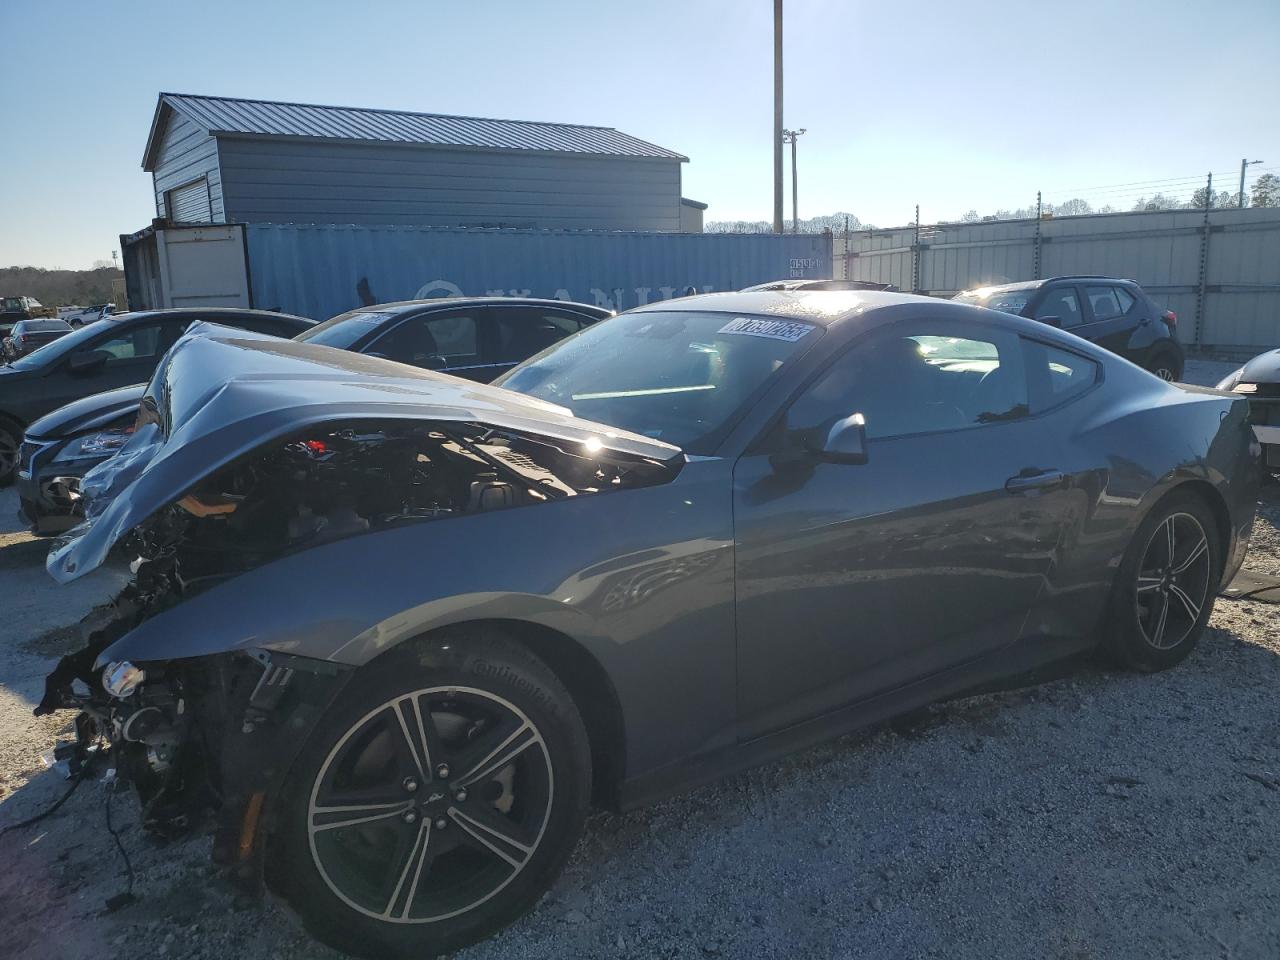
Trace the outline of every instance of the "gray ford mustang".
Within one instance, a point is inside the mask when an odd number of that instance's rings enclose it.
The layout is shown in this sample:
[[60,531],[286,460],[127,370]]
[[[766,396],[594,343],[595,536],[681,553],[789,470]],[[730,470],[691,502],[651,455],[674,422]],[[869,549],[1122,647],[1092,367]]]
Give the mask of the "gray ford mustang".
[[1244,398],[1179,388],[1058,329],[976,307],[896,294],[779,292],[713,294],[643,307],[581,331],[485,386],[369,357],[205,325],[186,334],[155,373],[130,444],[85,481],[89,518],[50,552],[49,572],[65,582],[118,554],[137,568],[111,622],[51,673],[40,710],[75,709],[81,749],[106,738],[120,774],[136,784],[148,822],[162,829],[211,809],[218,820],[216,856],[247,884],[264,878],[325,942],[357,955],[412,956],[449,951],[488,935],[534,905],[569,857],[591,804],[623,810],[1043,662],[1097,647],[1138,671],[1165,669],[1187,656],[1246,549],[1261,471]]

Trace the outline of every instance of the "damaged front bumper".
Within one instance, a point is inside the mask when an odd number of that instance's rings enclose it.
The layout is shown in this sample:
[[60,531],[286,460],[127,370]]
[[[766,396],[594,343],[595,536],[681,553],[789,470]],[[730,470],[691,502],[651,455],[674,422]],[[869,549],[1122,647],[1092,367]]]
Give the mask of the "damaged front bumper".
[[132,587],[115,603],[111,619],[92,635],[85,649],[63,658],[48,676],[37,716],[63,709],[77,709],[74,743],[58,749],[76,776],[91,757],[106,754],[118,777],[134,786],[142,805],[144,825],[154,834],[171,838],[212,817],[215,824],[213,858],[241,888],[256,894],[261,889],[265,843],[275,806],[290,769],[315,724],[349,679],[352,669],[326,661],[256,650],[177,660],[120,660],[112,648],[147,611]]
[[[304,609],[284,612],[294,637],[271,636],[270,624],[241,613],[239,603],[254,607],[252,583],[233,593],[229,583],[283,558],[356,536],[397,536],[402,528],[671,482],[685,461],[678,447],[573,417],[569,410],[507,392],[340,351],[197,324],[171,349],[147,388],[134,431],[119,453],[83,477],[84,522],[54,543],[46,569],[59,583],[74,580],[101,565],[111,553],[130,562],[136,576],[84,650],[62,660],[50,675],[37,713],[78,709],[76,752],[82,757],[105,744],[121,778],[133,783],[142,802],[144,822],[162,833],[174,833],[211,810],[217,818],[216,857],[254,887],[262,877],[262,846],[287,775],[313,728],[350,677],[352,668],[322,658],[360,632],[345,608],[325,636],[305,627]],[[219,614],[197,619],[173,609],[221,595]]]

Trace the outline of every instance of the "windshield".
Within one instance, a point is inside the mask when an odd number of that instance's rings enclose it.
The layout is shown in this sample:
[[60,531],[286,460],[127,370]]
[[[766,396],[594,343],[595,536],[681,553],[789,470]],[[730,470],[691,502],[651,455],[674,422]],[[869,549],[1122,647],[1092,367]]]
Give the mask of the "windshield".
[[72,331],[18,359],[11,362],[10,366],[16,369],[39,369],[56,362],[61,358],[81,348],[86,342],[102,335],[108,328],[100,324],[81,327]]
[[1002,289],[989,287],[963,292],[952,298],[956,302],[980,306],[1014,315],[1020,315],[1036,292],[1034,289]]
[[392,313],[355,310],[332,318],[316,325],[294,338],[299,341],[311,342],[340,349],[349,349],[363,336],[374,331],[383,321],[392,316]]
[[804,321],[763,317],[738,317],[723,313],[647,311],[621,315],[589,327],[518,366],[495,381],[496,385],[567,407],[576,415],[680,446],[690,453],[709,453],[784,363],[811,347],[820,334],[819,328]]

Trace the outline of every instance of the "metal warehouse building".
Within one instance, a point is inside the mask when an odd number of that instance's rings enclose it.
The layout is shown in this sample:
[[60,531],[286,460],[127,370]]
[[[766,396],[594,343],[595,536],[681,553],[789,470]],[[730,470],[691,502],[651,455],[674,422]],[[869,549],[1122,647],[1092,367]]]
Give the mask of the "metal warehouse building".
[[608,127],[492,119],[160,93],[146,146],[142,167],[153,176],[157,217],[176,222],[201,223],[250,222],[502,227],[680,232],[696,229],[701,223],[681,201],[681,165],[687,157]]

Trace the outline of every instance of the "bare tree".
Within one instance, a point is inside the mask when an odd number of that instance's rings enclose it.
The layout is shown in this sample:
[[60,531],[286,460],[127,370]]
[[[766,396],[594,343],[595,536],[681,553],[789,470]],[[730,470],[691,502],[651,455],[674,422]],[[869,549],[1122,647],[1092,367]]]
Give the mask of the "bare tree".
[[1252,207],[1280,207],[1280,177],[1274,174],[1269,173],[1261,176],[1253,184],[1250,201]]

